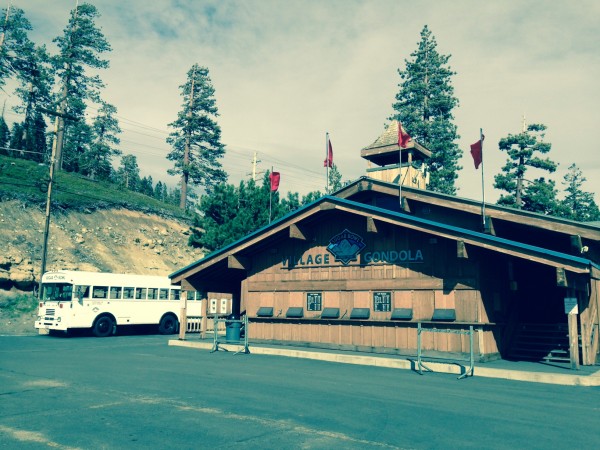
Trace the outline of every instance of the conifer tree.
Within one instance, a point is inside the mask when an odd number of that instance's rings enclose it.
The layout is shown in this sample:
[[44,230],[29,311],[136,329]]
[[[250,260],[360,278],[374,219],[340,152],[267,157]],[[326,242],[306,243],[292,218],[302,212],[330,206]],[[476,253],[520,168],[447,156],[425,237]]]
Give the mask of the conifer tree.
[[10,139],[10,130],[3,116],[0,119],[0,151],[3,154],[8,154],[5,148],[9,147]]
[[600,210],[594,199],[594,195],[581,189],[583,184],[586,180],[581,171],[575,163],[568,167],[568,172],[564,178],[563,185],[565,185],[565,197],[560,203],[559,215],[566,218],[583,222],[600,220]]
[[112,157],[121,155],[121,151],[116,147],[120,141],[117,135],[121,132],[118,122],[115,116],[117,111],[115,107],[103,101],[102,105],[98,111],[98,115],[94,118],[91,128],[93,135],[93,140],[90,144],[87,151],[82,154],[79,163],[79,172],[93,179],[97,178],[105,180],[109,179],[112,169]]
[[34,46],[28,37],[28,31],[32,30],[32,26],[26,17],[23,10],[13,6],[0,10],[0,88],[5,85],[7,79],[28,69],[28,62],[26,56],[33,52]]
[[510,134],[499,141],[499,149],[507,153],[508,159],[502,169],[503,173],[495,175],[494,187],[507,193],[501,195],[497,203],[501,205],[522,209],[525,188],[524,183],[526,182],[525,175],[529,168],[538,169],[552,174],[557,169],[557,164],[548,158],[543,158],[539,155],[546,155],[551,149],[551,144],[543,141],[546,126],[542,124],[530,124],[520,133],[516,135]]
[[[86,151],[91,142],[92,134],[87,130],[82,130],[85,125],[83,120],[86,109],[86,101],[100,102],[99,91],[104,85],[96,71],[100,69],[108,68],[109,64],[107,60],[101,58],[101,54],[110,51],[111,47],[100,29],[96,26],[95,21],[99,17],[99,13],[95,6],[88,3],[83,3],[72,10],[67,26],[64,30],[63,35],[53,39],[60,51],[53,59],[53,63],[59,82],[59,92],[56,100],[59,105],[59,112],[79,120],[79,124],[73,127],[72,120],[66,123],[63,116],[59,116],[59,126],[57,141],[55,168],[60,169],[62,160],[72,162],[72,166],[65,165],[67,170],[78,170],[79,157]],[[90,138],[86,143],[82,139],[82,135]]]
[[116,172],[116,177],[118,184],[127,189],[134,191],[136,191],[140,182],[140,173],[136,155],[127,154],[122,156],[119,167]]
[[443,55],[437,52],[437,42],[426,25],[421,32],[421,40],[416,51],[410,54],[412,60],[405,60],[406,70],[398,70],[401,80],[393,108],[395,112],[389,119],[400,121],[411,137],[432,151],[432,156],[427,162],[430,172],[428,189],[438,192],[456,195],[455,181],[458,176],[457,172],[462,168],[457,162],[463,153],[455,142],[459,137],[456,126],[452,123],[454,109],[458,104],[458,100],[454,95],[454,89],[450,80],[455,73],[448,65],[451,55]]
[[203,188],[209,194],[218,184],[226,182],[227,176],[219,161],[224,156],[225,148],[221,141],[221,130],[216,121],[218,110],[214,96],[215,92],[207,68],[194,64],[187,74],[187,80],[180,88],[183,101],[182,108],[175,121],[168,125],[175,129],[166,140],[173,148],[166,158],[174,162],[174,167],[168,170],[169,175],[181,175],[181,188],[180,207],[186,210],[189,193],[188,188],[190,184]]

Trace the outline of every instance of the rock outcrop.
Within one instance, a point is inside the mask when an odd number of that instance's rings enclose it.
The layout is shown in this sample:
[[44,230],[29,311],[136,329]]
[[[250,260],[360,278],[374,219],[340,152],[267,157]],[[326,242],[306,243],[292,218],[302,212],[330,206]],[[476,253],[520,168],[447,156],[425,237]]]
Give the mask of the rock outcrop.
[[[47,250],[46,271],[63,269],[145,274],[166,275],[202,257],[202,252],[188,245],[189,225],[181,221],[124,209],[105,209],[92,212],[69,212],[52,215]],[[44,213],[37,209],[24,207],[17,201],[5,201],[0,204],[0,290],[10,290],[33,291],[39,283],[43,243]]]

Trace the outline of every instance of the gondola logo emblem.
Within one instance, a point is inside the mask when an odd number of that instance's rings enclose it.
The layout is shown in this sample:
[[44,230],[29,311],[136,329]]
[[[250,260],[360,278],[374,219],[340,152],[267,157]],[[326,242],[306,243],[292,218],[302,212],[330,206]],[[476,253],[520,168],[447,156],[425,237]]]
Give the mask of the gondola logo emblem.
[[358,254],[367,246],[363,241],[362,237],[345,229],[345,230],[333,237],[332,237],[326,250],[334,256],[336,261],[339,261],[346,265],[351,261],[356,261]]

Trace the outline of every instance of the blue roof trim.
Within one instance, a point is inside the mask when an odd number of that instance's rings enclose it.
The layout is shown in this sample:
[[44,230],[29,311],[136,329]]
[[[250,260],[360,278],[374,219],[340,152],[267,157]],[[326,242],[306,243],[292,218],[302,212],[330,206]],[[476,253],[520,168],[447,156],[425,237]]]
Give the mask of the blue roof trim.
[[327,201],[365,211],[368,211],[392,218],[401,219],[402,221],[425,225],[456,233],[462,235],[475,237],[486,240],[492,243],[505,244],[525,250],[535,251],[543,254],[568,260],[579,264],[593,266],[600,269],[600,267],[588,259],[567,254],[495,236],[430,220],[409,215],[405,213],[393,211],[337,197],[329,196],[324,196],[298,209],[226,246],[207,255],[203,258],[190,264],[168,276],[174,278],[189,269],[206,261],[214,258],[228,251],[232,248],[257,236],[265,232],[319,204]]
[[246,241],[251,239],[255,236],[277,226],[281,223],[295,216],[300,214],[307,209],[311,208],[318,203],[329,197],[324,196],[296,210],[291,212],[276,220],[241,238],[236,241],[210,253],[203,258],[192,263],[168,275],[169,278],[173,278],[177,276],[181,273],[209,259],[211,259]]

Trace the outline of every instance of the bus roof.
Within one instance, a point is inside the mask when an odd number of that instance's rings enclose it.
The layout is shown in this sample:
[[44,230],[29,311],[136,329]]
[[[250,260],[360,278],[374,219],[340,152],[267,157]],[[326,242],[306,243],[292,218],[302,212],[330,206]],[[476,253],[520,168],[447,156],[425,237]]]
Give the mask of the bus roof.
[[165,288],[172,286],[170,278],[166,276],[143,275],[135,274],[123,274],[96,272],[77,271],[65,270],[58,270],[60,271],[46,272],[42,278],[42,283],[69,283],[75,285],[81,285],[130,286],[162,287]]

